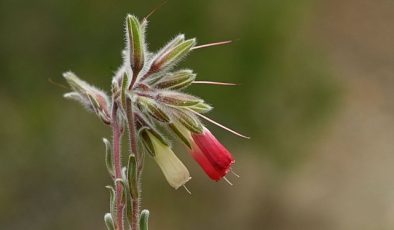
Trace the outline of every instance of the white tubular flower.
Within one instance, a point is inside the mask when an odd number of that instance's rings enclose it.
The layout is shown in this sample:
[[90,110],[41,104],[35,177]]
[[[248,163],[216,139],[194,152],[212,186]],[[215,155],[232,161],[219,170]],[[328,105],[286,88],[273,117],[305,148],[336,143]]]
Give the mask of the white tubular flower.
[[190,174],[188,170],[184,164],[180,161],[170,147],[170,146],[164,144],[152,134],[149,131],[148,134],[153,145],[154,150],[154,154],[153,158],[159,166],[169,184],[174,188],[177,189],[182,186],[186,183],[191,179]]

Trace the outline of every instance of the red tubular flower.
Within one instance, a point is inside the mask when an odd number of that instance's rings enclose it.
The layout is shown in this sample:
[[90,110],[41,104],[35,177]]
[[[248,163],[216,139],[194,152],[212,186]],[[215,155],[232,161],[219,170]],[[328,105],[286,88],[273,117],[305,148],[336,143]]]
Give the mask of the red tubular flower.
[[230,171],[231,166],[235,161],[231,154],[212,134],[209,130],[204,127],[204,131],[200,134],[195,134],[194,132],[191,136],[193,140],[191,153],[194,158],[199,164],[210,178],[216,181],[220,180],[223,177]]

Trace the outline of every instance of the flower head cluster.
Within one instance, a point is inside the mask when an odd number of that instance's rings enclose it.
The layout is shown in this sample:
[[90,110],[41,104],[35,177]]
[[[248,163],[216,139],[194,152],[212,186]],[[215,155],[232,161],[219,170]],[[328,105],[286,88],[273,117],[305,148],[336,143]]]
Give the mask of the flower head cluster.
[[[127,119],[127,104],[131,103],[138,139],[138,150],[148,154],[155,160],[169,183],[172,187],[177,188],[183,185],[191,178],[188,170],[173,152],[168,140],[162,135],[162,130],[166,129],[176,135],[187,147],[192,156],[211,179],[218,181],[228,173],[235,160],[230,153],[211,133],[202,123],[199,118],[204,113],[209,111],[213,108],[201,98],[183,92],[182,90],[188,87],[195,81],[196,75],[192,70],[188,69],[175,70],[174,67],[196,47],[196,39],[186,39],[183,33],[177,36],[155,53],[151,53],[148,49],[145,40],[145,32],[147,25],[147,19],[141,21],[129,14],[126,19],[126,47],[123,53],[123,63],[112,79],[112,95],[111,99],[103,92],[81,80],[77,76],[70,72],[65,73],[64,76],[72,88],[73,92],[65,94],[65,97],[77,100],[90,110],[97,114],[100,119],[106,124],[110,124],[115,120],[121,124],[125,124]],[[110,112],[114,106],[118,107],[120,112],[115,116]]]

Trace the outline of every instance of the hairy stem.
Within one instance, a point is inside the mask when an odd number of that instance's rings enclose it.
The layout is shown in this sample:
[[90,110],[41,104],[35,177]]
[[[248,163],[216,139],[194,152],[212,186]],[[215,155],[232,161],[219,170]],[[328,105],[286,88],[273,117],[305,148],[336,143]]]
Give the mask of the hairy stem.
[[[121,179],[122,177],[122,168],[120,152],[121,131],[117,120],[117,112],[118,108],[116,103],[114,102],[113,108],[112,111],[112,120],[113,142],[113,151],[114,157],[115,175],[115,179]],[[117,223],[117,230],[123,230],[123,209],[122,196],[123,190],[121,182],[116,182],[116,201]]]
[[140,177],[142,169],[142,156],[138,153],[137,144],[137,137],[135,119],[132,102],[130,99],[127,99],[126,107],[127,120],[129,140],[129,145],[130,153],[135,155],[136,164],[136,168],[137,172],[135,174],[137,178],[135,178],[137,183],[136,184],[137,197],[132,200],[132,215],[131,220],[132,218],[131,229],[134,230],[139,230],[140,203],[141,203],[140,195],[141,189],[141,177]]

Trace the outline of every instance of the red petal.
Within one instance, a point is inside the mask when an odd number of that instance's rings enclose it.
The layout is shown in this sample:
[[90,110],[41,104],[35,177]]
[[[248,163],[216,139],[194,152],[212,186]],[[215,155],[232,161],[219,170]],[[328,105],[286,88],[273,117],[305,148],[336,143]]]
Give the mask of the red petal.
[[198,163],[200,166],[211,179],[217,181],[221,179],[226,173],[225,171],[219,171],[215,168],[213,166],[211,163],[199,148],[197,145],[193,144],[192,152],[191,152],[193,157]]
[[208,129],[204,128],[203,134],[192,134],[192,137],[195,143],[201,151],[202,153],[209,162],[212,167],[218,172],[220,172],[221,177],[227,174],[231,166],[235,161],[230,152],[212,135]]

